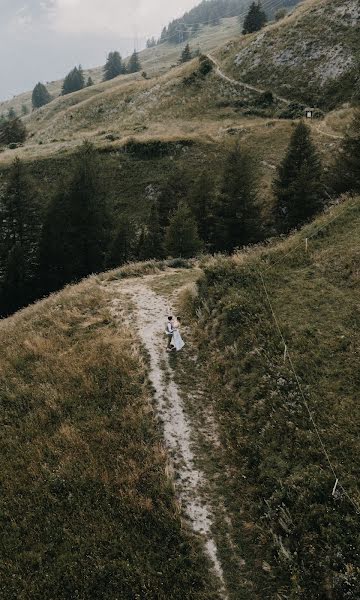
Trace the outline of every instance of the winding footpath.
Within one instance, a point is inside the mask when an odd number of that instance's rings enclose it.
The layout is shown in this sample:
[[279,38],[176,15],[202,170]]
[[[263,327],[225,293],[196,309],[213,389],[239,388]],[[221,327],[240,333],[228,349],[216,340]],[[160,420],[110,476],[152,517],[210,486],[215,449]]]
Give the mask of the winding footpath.
[[163,428],[164,440],[172,466],[174,487],[185,517],[193,531],[202,537],[206,552],[212,564],[213,570],[219,582],[219,593],[224,600],[228,598],[224,581],[223,569],[218,557],[218,549],[211,532],[213,523],[212,512],[204,497],[203,490],[206,476],[197,468],[192,444],[193,434],[191,422],[185,411],[184,404],[170,368],[164,333],[166,324],[166,317],[169,312],[169,300],[153,291],[148,284],[158,276],[148,276],[140,279],[127,279],[108,283],[107,287],[113,298],[111,302],[111,311],[115,319],[124,319],[124,306],[130,302],[139,337],[147,351],[150,361],[149,378],[154,390],[156,411]]
[[[253,86],[244,82],[230,77],[224,73],[219,62],[211,55],[207,54],[208,59],[214,64],[215,68],[215,72],[220,78],[229,83],[238,87],[241,87],[257,93],[262,95],[267,90],[254,86]],[[317,126],[312,127],[320,134],[335,140],[343,140],[344,136],[332,134],[324,131]],[[273,97],[278,101],[288,105],[292,102],[285,98],[273,93]]]
[[[225,81],[233,85],[244,88],[257,93],[262,94],[266,91],[265,90],[255,86],[253,86],[244,82],[230,77],[223,72],[220,64],[212,55],[208,54],[207,56],[212,63],[213,63],[215,67],[215,71],[218,76]],[[273,97],[280,102],[284,103],[289,106],[290,101],[284,98],[273,93]]]

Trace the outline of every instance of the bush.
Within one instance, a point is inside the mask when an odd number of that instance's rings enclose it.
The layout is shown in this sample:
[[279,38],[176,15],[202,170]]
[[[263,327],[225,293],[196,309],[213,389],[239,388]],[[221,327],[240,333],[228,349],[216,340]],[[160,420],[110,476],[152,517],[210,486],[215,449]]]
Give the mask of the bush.
[[287,12],[286,8],[279,8],[275,14],[275,20],[278,21],[282,20],[283,19],[287,16]]
[[198,70],[201,75],[205,77],[207,75],[212,71],[214,66],[212,61],[205,55],[201,55],[199,59],[199,61],[200,65]]
[[257,106],[267,107],[272,106],[274,103],[274,96],[272,92],[270,91],[265,91],[264,93],[260,94],[256,101]]

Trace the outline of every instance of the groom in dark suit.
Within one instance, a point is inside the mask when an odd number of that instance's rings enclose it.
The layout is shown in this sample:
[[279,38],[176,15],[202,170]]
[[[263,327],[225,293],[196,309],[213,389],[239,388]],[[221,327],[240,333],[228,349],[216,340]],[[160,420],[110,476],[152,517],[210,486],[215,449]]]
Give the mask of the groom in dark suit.
[[171,316],[169,316],[166,328],[166,333],[168,336],[168,338],[167,351],[170,352],[172,351],[174,347],[172,343],[174,330],[173,327],[173,317]]

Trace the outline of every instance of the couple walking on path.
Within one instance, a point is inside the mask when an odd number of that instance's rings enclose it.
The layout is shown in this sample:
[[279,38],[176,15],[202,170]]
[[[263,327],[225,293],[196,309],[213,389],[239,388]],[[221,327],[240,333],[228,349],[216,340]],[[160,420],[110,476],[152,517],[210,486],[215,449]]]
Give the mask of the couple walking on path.
[[182,350],[185,344],[182,339],[179,329],[180,329],[180,318],[175,318],[169,315],[166,329],[166,333],[168,337],[168,341],[167,350],[169,352]]

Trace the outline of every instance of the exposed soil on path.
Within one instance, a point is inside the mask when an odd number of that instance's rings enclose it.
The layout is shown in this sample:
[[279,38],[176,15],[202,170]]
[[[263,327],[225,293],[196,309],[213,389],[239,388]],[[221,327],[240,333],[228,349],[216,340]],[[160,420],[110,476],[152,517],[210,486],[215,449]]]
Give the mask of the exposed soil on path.
[[[264,94],[266,90],[246,83],[240,80],[237,80],[227,75],[223,72],[220,64],[212,55],[208,54],[207,56],[214,65],[216,69],[216,74],[222,79],[233,85],[247,89],[255,92],[259,94]],[[284,103],[287,105],[291,104],[289,100],[278,95],[273,93],[274,98],[280,102]]]
[[[213,517],[211,509],[207,503],[204,491],[206,484],[204,473],[197,469],[191,421],[186,412],[179,388],[175,382],[169,362],[169,354],[166,350],[165,328],[168,314],[171,309],[171,296],[168,289],[166,294],[154,292],[154,282],[162,280],[168,284],[172,274],[153,275],[137,279],[127,279],[109,282],[107,288],[113,297],[111,301],[111,312],[115,318],[126,318],[130,316],[137,328],[140,342],[145,348],[149,357],[149,378],[154,390],[156,412],[163,428],[164,440],[172,467],[174,484],[183,514],[192,529],[203,538],[205,550],[212,563],[214,572],[219,581],[219,590],[223,598],[228,598],[225,587],[222,567],[219,560],[217,546],[212,533]],[[126,305],[131,307],[127,316],[124,310]]]

